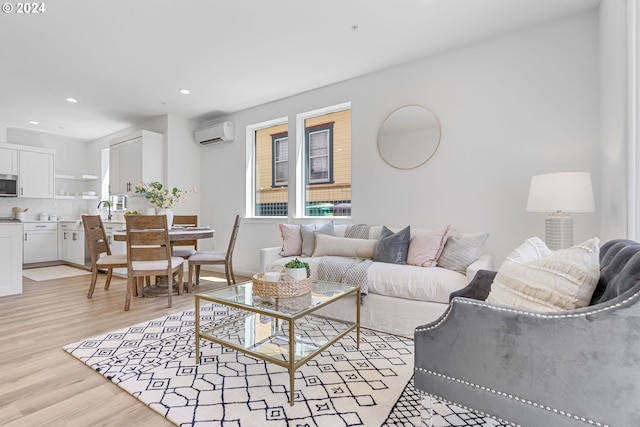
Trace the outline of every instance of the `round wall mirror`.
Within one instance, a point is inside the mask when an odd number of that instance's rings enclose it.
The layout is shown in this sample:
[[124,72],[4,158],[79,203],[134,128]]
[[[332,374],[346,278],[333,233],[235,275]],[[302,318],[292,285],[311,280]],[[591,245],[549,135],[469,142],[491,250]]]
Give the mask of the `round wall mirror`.
[[401,169],[410,169],[418,167],[428,161],[435,153],[439,145],[441,133],[440,124],[436,116],[427,108],[415,105],[410,105],[399,108],[391,113],[384,121],[378,130],[378,150],[381,157],[384,161],[393,167]]

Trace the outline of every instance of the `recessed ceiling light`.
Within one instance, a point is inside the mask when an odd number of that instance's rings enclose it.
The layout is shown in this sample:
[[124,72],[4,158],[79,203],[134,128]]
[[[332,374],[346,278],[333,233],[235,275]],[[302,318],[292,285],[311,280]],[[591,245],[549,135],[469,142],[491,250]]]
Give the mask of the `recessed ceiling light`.
[[190,90],[186,89],[180,89],[179,91],[180,93],[185,95],[190,94]]
[[78,101],[74,98],[69,97],[65,99],[67,100],[66,101],[70,102],[71,103],[77,103]]
[[34,120],[28,122],[33,125],[37,125],[40,123],[37,121],[32,121]]

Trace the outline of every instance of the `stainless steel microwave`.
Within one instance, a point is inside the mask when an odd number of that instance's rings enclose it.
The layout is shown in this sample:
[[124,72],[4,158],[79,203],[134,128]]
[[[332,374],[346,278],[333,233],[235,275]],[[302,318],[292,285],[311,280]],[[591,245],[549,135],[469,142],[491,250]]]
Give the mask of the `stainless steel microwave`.
[[0,174],[0,197],[18,197],[18,186],[17,182],[18,180],[16,175],[12,175]]

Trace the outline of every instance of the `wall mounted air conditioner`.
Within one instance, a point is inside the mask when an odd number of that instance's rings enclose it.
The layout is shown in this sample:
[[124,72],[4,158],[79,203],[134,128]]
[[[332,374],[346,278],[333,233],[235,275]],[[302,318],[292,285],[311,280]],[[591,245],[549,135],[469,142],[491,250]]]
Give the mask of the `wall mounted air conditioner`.
[[234,139],[234,124],[230,121],[226,121],[221,123],[208,126],[195,130],[195,141],[202,145],[231,141]]

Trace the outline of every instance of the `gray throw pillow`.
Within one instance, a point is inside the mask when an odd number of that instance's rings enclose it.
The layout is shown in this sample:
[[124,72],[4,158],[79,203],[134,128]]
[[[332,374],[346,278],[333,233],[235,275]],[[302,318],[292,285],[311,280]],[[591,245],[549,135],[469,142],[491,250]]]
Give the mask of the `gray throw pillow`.
[[315,224],[301,224],[302,246],[302,250],[301,255],[305,257],[311,257],[315,249],[315,232],[331,236],[335,236],[333,221],[330,222],[319,227]]
[[477,234],[469,236],[463,236],[456,230],[452,228],[449,232],[449,236],[442,252],[437,262],[437,266],[464,274],[466,274],[467,267],[481,256],[484,251],[488,234]]
[[395,233],[394,233],[385,226],[383,226],[376,247],[373,259],[373,261],[400,264],[406,264],[407,260],[408,250],[411,236],[410,231],[410,226],[408,226]]

